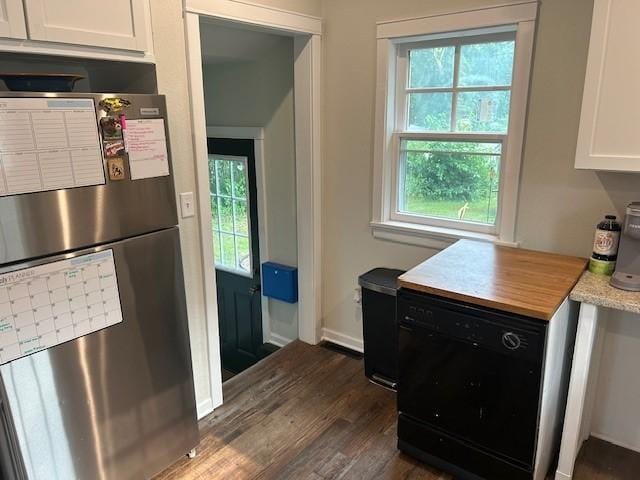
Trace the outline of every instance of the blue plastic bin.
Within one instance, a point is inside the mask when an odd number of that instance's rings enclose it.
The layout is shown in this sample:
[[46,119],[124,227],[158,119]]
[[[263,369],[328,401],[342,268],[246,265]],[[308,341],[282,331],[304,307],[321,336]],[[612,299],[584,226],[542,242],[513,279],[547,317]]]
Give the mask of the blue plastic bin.
[[297,268],[270,262],[266,262],[262,264],[262,290],[264,296],[290,303],[296,303],[298,300],[298,279]]

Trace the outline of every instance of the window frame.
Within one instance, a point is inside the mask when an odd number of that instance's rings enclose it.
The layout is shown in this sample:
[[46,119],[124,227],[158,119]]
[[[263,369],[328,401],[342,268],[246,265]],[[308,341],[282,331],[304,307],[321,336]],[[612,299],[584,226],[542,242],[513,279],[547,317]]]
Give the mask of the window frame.
[[[213,158],[214,163],[216,187],[216,193],[209,191],[209,197],[211,200],[215,199],[218,212],[218,220],[217,225],[213,225],[213,208],[211,220],[212,233],[223,257],[223,245],[221,239],[223,235],[231,235],[234,240],[234,256],[237,264],[239,262],[237,237],[247,238],[249,249],[249,271],[245,271],[238,266],[234,267],[222,264],[218,264],[216,260],[216,245],[214,245],[213,252],[214,268],[223,271],[250,278],[253,278],[253,245],[251,231],[251,220],[250,203],[251,201],[249,188],[248,167],[248,158],[244,156],[217,154],[208,154],[208,162]],[[246,195],[246,200],[235,196],[235,187],[232,182],[232,196],[220,194],[219,176],[215,162],[217,160],[224,160],[232,162],[241,162],[244,166],[245,185],[247,186]],[[231,201],[233,230],[232,232],[224,231],[219,228],[221,223],[220,216],[220,201],[223,197]],[[248,229],[247,235],[236,232],[236,201],[246,201],[246,206]],[[233,179],[233,170],[230,171]]]
[[[515,222],[534,33],[538,3],[524,2],[520,4],[393,22],[378,23],[378,64],[376,113],[372,229],[375,237],[405,243],[435,247],[443,247],[460,238],[473,238],[511,245],[515,244]],[[399,205],[401,157],[400,147],[403,139],[413,139],[447,141],[492,141],[502,144],[498,206],[495,225],[400,212]],[[510,86],[472,86],[458,87],[455,77],[451,87],[408,89],[408,52],[411,48],[455,45],[457,57],[461,45],[497,41],[515,38],[513,70]],[[509,122],[507,132],[428,132],[409,130],[405,125],[408,108],[409,93],[416,90],[453,92],[468,91],[510,91]],[[452,97],[452,112],[451,125],[455,126],[455,102]],[[456,71],[458,60],[453,64]]]

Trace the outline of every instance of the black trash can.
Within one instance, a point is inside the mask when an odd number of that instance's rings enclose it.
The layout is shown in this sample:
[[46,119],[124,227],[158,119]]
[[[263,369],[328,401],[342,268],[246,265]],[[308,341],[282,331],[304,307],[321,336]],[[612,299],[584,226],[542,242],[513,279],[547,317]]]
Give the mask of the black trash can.
[[396,304],[397,282],[398,277],[406,272],[400,270],[384,268],[376,268],[359,276],[359,282],[362,292],[363,329],[365,374],[370,380],[385,387],[396,390],[398,375],[398,337],[396,315]]

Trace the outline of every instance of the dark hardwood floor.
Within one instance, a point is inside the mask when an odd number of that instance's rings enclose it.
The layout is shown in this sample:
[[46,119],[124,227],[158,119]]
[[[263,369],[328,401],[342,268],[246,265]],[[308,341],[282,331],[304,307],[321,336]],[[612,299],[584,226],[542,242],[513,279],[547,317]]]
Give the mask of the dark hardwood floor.
[[223,368],[222,371],[222,379],[223,383],[226,382],[235,376],[236,374],[230,371]]
[[[412,479],[447,480],[451,478],[398,452],[396,448],[395,394],[380,387],[370,384],[364,376],[362,360],[321,346],[311,346],[295,341],[248,370],[230,379],[223,385],[225,404],[201,421],[201,440],[195,459],[184,458],[160,474],[155,480],[182,479],[312,479]],[[628,480],[640,478],[640,463],[628,460],[630,455],[602,442],[591,440],[583,448],[574,480]]]
[[574,480],[625,480],[640,479],[640,453],[629,450],[606,442],[595,438],[590,438],[583,446],[575,466],[574,475]]

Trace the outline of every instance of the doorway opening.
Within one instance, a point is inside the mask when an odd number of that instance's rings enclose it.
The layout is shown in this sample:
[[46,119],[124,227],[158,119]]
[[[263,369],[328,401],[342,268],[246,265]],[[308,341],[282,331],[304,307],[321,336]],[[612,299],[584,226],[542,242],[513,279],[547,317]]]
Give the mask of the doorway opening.
[[[198,399],[198,416],[201,418],[223,403],[217,291],[214,252],[214,234],[212,226],[211,193],[207,138],[253,139],[256,156],[258,215],[260,220],[261,204],[261,158],[266,162],[272,162],[282,156],[274,154],[265,159],[266,144],[266,128],[246,127],[207,124],[205,109],[205,65],[202,38],[207,24],[238,28],[248,31],[269,33],[293,39],[294,108],[295,188],[295,201],[289,199],[287,205],[295,204],[297,265],[298,272],[297,334],[291,337],[315,345],[321,338],[320,204],[321,200],[320,176],[321,114],[321,48],[322,22],[319,18],[262,5],[225,0],[208,1],[196,0],[185,0],[185,35],[190,94],[188,99],[191,110],[201,245],[207,338],[206,343],[208,362],[206,371],[194,372],[197,378],[207,378],[210,397]],[[281,243],[278,238],[272,241],[260,235],[260,257],[276,261],[269,253],[271,245]],[[271,311],[264,315],[266,303],[262,302],[263,335],[267,330],[264,326]],[[246,107],[245,102],[237,102],[235,108]],[[268,248],[262,248],[263,238],[267,239]],[[193,338],[192,344],[202,340]]]
[[224,381],[252,366],[277,349],[298,338],[298,309],[296,304],[288,304],[262,295],[261,280],[261,264],[267,261],[297,268],[297,242],[294,113],[294,46],[292,37],[200,19],[209,180],[217,303],[222,375]]

